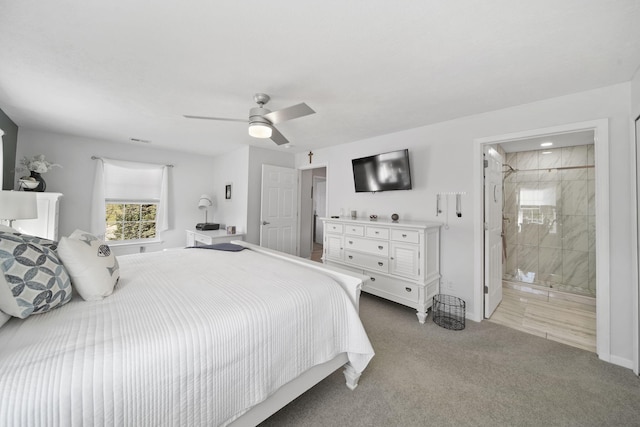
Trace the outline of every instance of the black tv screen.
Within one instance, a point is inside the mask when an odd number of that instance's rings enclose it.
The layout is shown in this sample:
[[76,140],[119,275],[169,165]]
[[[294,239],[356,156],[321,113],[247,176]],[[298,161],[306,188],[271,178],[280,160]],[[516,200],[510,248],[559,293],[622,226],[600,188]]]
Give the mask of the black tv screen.
[[408,149],[395,151],[356,159],[352,160],[353,171],[355,187],[355,192],[374,192],[394,190],[408,190],[412,189],[409,161]]

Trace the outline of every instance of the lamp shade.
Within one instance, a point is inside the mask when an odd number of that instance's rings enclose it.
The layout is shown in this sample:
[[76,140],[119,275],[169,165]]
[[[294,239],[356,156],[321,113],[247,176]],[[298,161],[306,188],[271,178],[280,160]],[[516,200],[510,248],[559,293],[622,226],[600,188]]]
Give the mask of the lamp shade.
[[204,209],[208,207],[213,205],[213,203],[211,197],[205,194],[204,194],[200,196],[199,204],[198,205],[199,209]]
[[272,135],[272,130],[270,126],[266,124],[258,122],[250,123],[248,132],[250,136],[257,138],[270,138]]
[[38,218],[36,193],[32,192],[6,191],[0,191],[0,219],[6,220],[27,219],[33,219]]

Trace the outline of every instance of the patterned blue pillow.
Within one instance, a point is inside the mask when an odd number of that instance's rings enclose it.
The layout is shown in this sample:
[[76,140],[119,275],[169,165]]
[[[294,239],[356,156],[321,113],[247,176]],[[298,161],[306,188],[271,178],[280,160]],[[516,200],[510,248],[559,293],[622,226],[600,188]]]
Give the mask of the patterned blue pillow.
[[69,275],[54,250],[49,248],[56,242],[16,233],[8,233],[0,232],[0,309],[7,314],[21,318],[25,318],[32,314],[42,313],[62,305],[69,301],[72,293]]
[[3,234],[12,234],[19,237],[26,242],[36,243],[54,251],[58,248],[58,242],[54,241],[44,238],[23,234],[15,230],[13,232],[0,230],[0,239]]

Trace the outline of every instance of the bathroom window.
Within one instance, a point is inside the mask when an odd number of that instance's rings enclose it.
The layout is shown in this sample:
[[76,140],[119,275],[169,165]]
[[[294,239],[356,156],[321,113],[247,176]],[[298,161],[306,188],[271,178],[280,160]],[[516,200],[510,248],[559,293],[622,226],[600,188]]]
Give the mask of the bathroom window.
[[557,209],[556,208],[556,187],[551,187],[540,189],[528,188],[524,187],[520,189],[519,197],[518,224],[547,224],[550,228],[549,232],[556,232]]

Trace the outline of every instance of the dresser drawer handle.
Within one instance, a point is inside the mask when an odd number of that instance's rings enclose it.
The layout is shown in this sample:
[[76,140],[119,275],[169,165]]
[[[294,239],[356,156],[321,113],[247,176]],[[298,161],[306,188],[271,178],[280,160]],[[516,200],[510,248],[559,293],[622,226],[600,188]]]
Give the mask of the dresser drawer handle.
[[379,245],[378,248],[379,250],[383,250],[385,248],[383,246]]
[[353,241],[350,241],[347,243],[352,244],[353,244]]
[[375,231],[375,234],[379,234],[379,231]]
[[351,255],[348,256],[349,259],[353,259],[353,256]]
[[405,287],[405,291],[410,292],[412,292],[412,289],[408,287]]
[[370,279],[373,283],[376,279],[375,277],[371,277]]
[[383,262],[378,262],[379,267],[380,266],[383,266]]
[[408,236],[406,234],[402,234],[402,237],[405,238]]

